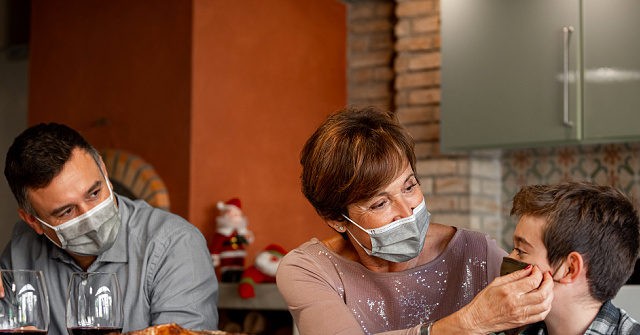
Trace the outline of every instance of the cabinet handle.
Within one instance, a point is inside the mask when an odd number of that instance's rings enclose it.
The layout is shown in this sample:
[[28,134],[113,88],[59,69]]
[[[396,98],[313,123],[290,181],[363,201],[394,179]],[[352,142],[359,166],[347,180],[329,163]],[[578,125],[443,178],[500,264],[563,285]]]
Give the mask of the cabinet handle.
[[569,48],[570,36],[574,29],[572,26],[563,27],[563,66],[564,70],[563,83],[563,122],[564,126],[569,127],[573,127],[573,123],[569,119]]

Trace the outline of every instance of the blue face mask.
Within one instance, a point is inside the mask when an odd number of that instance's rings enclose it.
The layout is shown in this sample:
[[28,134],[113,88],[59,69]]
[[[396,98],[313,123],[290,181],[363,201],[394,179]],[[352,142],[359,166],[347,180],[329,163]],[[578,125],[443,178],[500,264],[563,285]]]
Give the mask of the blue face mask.
[[392,262],[404,262],[412,259],[419,255],[423,248],[430,219],[430,214],[427,210],[424,198],[421,203],[414,209],[412,215],[392,222],[382,227],[371,229],[365,229],[345,215],[343,217],[360,229],[369,235],[371,243],[371,250],[365,247],[348,231],[357,244],[364,249],[367,254],[373,256]]

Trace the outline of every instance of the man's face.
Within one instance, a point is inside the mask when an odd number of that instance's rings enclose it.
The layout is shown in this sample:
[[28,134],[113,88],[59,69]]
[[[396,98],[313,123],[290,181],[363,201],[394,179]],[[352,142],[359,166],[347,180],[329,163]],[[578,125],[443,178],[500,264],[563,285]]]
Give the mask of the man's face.
[[[96,162],[89,153],[81,149],[74,149],[70,158],[61,171],[46,187],[37,189],[29,189],[27,195],[36,216],[50,225],[57,226],[66,222],[88,211],[109,197],[110,192]],[[60,243],[54,231],[42,225],[31,215],[21,210],[20,215],[37,233],[43,232],[54,241]]]
[[547,258],[547,250],[543,243],[542,238],[543,229],[547,222],[543,218],[531,216],[523,215],[520,219],[516,227],[513,238],[514,244],[514,248],[509,257],[534,265],[537,265],[540,270],[544,272],[549,271],[553,274],[554,271],[549,264]]

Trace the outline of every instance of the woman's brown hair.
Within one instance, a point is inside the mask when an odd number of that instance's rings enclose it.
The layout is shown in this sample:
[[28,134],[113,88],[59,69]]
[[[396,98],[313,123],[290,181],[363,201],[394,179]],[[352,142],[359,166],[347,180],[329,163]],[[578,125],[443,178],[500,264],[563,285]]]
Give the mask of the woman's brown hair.
[[347,205],[371,198],[382,188],[390,183],[409,163],[414,172],[415,169],[414,141],[392,112],[385,112],[371,108],[349,108],[331,115],[313,134],[307,141],[301,152],[302,179],[302,192],[322,217],[328,220],[343,221],[342,214],[346,214]]

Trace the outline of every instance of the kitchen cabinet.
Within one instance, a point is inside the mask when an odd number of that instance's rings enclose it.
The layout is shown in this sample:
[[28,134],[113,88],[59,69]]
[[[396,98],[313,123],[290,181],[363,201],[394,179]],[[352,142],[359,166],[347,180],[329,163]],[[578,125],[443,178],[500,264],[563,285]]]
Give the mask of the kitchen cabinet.
[[640,135],[640,1],[634,0],[583,0],[584,26],[583,30],[584,86],[584,102],[583,106],[584,120],[584,136],[586,140],[634,139],[638,140]]
[[640,2],[633,0],[600,1],[596,0],[539,0],[535,1],[515,0],[449,0],[441,2],[442,38],[442,60],[441,143],[443,151],[462,149],[534,146],[608,141],[640,138],[640,91],[640,40],[636,36],[640,30]]

